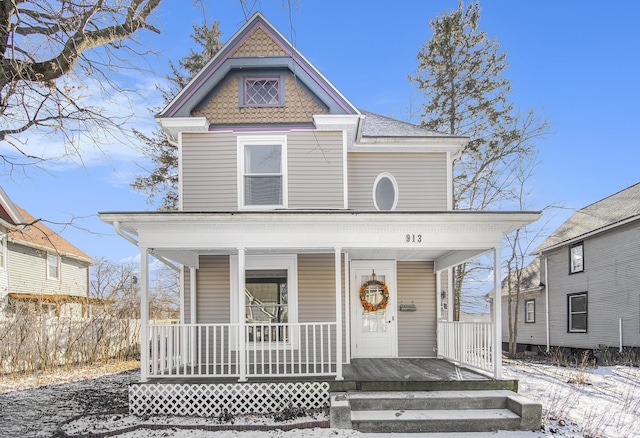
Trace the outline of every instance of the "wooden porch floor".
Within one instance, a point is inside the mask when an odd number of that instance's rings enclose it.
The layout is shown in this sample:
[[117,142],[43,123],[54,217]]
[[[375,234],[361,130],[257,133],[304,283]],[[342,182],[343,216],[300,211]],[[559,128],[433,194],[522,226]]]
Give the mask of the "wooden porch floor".
[[[331,391],[366,390],[461,390],[484,389],[507,389],[517,391],[517,380],[496,380],[483,374],[456,365],[443,359],[427,358],[359,358],[352,359],[350,364],[343,364],[343,381],[338,381],[331,377],[252,377],[247,382],[321,381],[325,381],[329,383]],[[170,378],[149,378],[148,383],[181,383],[237,383],[237,378],[193,377],[172,377]]]

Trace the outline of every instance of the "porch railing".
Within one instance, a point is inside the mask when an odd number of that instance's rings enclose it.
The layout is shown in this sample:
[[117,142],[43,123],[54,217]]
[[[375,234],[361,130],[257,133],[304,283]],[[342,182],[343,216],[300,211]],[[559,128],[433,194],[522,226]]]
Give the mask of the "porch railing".
[[494,323],[490,322],[462,322],[438,321],[438,355],[461,365],[493,373],[495,369],[493,350],[494,352],[493,337]]
[[[150,340],[149,351],[149,378],[225,377],[272,377],[336,375],[336,322],[319,323],[245,324],[245,344],[241,349],[238,340],[239,324],[150,324],[148,330]],[[242,373],[241,364],[245,365]]]

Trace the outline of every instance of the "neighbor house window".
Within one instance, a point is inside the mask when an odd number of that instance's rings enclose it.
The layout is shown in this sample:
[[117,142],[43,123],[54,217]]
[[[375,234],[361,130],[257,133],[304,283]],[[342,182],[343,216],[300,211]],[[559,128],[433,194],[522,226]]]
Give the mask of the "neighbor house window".
[[281,136],[267,137],[239,138],[239,184],[240,206],[251,208],[265,208],[286,207],[287,202],[286,177],[286,138]]
[[580,242],[571,246],[569,251],[569,259],[570,269],[569,273],[571,274],[584,271],[584,249],[583,242]]
[[253,107],[280,106],[284,105],[284,99],[283,86],[284,82],[280,76],[272,77],[250,77],[248,76],[243,78],[241,89],[241,98],[240,105],[243,106]]
[[525,303],[525,323],[535,323],[535,301],[536,300],[533,299],[529,300],[525,300],[524,305]]
[[388,211],[393,210],[396,208],[398,197],[397,183],[394,177],[388,173],[381,173],[376,179],[374,183],[373,192],[374,205],[377,210],[382,211]]
[[568,295],[568,332],[587,332],[587,317],[588,313],[587,292],[582,293],[577,293]]
[[52,254],[47,254],[47,278],[56,280],[60,278],[60,259],[58,255]]

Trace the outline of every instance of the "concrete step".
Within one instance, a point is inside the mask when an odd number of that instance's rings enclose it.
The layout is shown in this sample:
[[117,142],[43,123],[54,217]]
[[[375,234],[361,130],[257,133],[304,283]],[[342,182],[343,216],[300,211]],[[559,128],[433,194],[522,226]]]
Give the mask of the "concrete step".
[[477,391],[402,391],[366,392],[350,391],[348,395],[352,411],[369,410],[427,410],[431,409],[440,410],[497,409],[507,409],[507,398],[518,395],[512,391],[502,390],[479,390]]
[[517,430],[520,426],[520,416],[507,409],[472,409],[468,410],[377,410],[351,411],[351,420],[353,429],[367,433],[377,432],[382,433],[459,432],[488,432],[500,430]]

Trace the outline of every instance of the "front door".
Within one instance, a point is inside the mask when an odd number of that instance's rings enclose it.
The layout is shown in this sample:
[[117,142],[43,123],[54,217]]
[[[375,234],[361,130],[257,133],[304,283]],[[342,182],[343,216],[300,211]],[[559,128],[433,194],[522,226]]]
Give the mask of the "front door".
[[352,351],[352,357],[396,357],[396,352],[396,302],[396,266],[395,261],[351,261],[351,277]]

